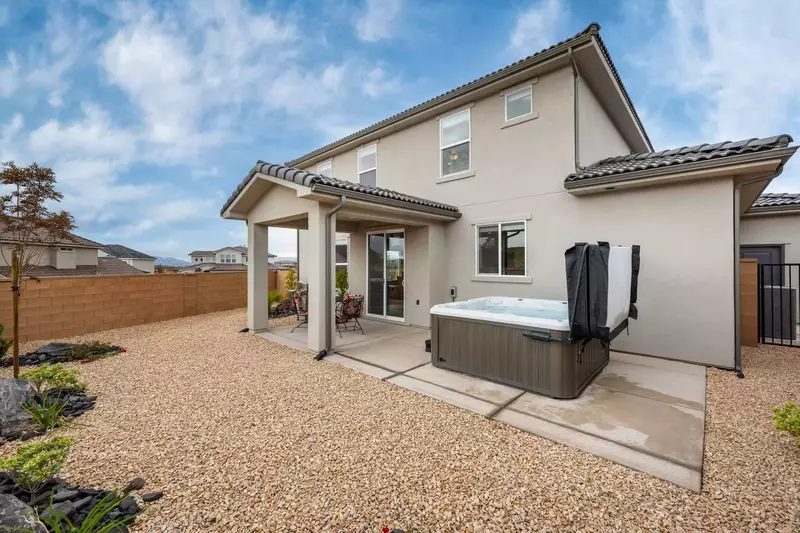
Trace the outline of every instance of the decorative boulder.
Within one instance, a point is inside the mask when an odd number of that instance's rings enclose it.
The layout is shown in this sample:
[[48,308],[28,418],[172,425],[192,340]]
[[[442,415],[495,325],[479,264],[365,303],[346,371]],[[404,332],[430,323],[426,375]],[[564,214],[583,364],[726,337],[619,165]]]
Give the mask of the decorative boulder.
[[30,401],[34,396],[33,388],[27,381],[19,379],[0,378],[0,437],[6,438],[11,436],[18,435],[34,426],[32,416],[22,408],[22,405]]
[[39,520],[35,512],[16,497],[9,494],[0,494],[0,531],[29,531],[35,533],[47,533],[47,530],[43,523]]

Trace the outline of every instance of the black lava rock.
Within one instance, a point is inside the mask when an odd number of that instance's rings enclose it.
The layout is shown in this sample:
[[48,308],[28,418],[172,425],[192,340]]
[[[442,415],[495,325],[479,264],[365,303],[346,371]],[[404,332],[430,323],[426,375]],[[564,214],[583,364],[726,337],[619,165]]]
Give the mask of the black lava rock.
[[157,500],[163,497],[164,493],[161,491],[156,491],[158,492],[154,492],[143,494],[140,498],[145,502],[152,502]]
[[127,493],[136,490],[141,490],[145,485],[145,480],[140,477],[136,477],[123,489],[123,493]]

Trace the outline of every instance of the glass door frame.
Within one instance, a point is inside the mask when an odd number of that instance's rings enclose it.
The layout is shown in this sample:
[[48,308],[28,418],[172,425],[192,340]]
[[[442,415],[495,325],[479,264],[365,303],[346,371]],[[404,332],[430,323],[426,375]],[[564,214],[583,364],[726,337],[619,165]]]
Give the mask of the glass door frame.
[[[367,317],[400,322],[405,322],[405,304],[406,300],[405,285],[407,267],[406,248],[406,234],[404,228],[368,231],[367,230],[365,238],[365,269],[366,273],[365,278],[365,314]],[[403,251],[403,317],[398,317],[387,315],[388,307],[388,284],[386,279],[388,234],[402,233]],[[383,235],[384,239],[383,262],[383,315],[373,314],[369,312],[369,301],[370,295],[369,284],[370,280],[369,263],[369,235]]]

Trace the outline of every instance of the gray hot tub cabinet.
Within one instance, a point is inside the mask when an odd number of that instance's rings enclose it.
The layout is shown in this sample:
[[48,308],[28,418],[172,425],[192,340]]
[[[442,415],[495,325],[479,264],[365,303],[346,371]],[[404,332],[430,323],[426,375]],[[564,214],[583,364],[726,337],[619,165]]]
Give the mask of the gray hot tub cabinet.
[[597,339],[592,339],[579,355],[578,345],[570,343],[567,331],[545,330],[459,317],[453,317],[431,314],[431,359],[434,366],[479,377],[555,398],[566,399],[577,397],[588,384],[608,363],[610,350]]

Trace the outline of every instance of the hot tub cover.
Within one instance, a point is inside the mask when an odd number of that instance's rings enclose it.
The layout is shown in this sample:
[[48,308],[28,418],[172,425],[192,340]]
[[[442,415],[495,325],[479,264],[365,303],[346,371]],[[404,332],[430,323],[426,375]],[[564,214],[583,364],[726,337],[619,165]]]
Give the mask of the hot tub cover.
[[638,276],[640,265],[640,249],[638,245],[628,246],[613,246],[605,241],[597,244],[577,243],[565,252],[570,338],[574,341],[597,338],[607,343],[611,341],[628,326],[628,318],[638,318],[638,311],[635,305],[638,295]]

